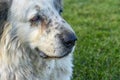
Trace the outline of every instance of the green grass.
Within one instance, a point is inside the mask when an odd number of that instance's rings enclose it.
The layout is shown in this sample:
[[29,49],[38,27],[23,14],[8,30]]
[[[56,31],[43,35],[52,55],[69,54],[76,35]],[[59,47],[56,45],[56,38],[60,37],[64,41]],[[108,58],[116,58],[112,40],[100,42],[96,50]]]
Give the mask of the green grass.
[[63,17],[71,24],[77,35],[78,39],[76,49],[74,55],[74,70],[73,79],[71,80],[120,80],[120,0],[64,0],[64,10]]

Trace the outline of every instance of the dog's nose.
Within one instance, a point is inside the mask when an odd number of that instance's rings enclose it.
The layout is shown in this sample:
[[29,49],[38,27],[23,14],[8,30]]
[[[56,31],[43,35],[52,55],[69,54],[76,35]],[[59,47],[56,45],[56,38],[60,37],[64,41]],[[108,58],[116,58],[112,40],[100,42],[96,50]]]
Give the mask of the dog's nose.
[[64,47],[65,46],[68,48],[72,48],[74,46],[77,39],[76,35],[73,33],[69,33],[65,32],[62,34],[61,35],[62,39],[61,37]]

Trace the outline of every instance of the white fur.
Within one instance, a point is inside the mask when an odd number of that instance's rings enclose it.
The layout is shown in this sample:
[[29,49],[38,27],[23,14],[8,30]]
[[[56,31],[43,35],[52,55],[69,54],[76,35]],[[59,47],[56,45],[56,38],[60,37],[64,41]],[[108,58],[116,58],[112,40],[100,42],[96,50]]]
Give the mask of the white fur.
[[[39,56],[39,54],[35,51],[34,50],[35,47],[37,47],[45,52],[47,55],[52,56],[59,56],[65,54],[65,50],[62,44],[60,44],[60,42],[58,38],[56,40],[55,35],[61,33],[61,31],[54,29],[57,27],[54,24],[52,28],[50,25],[49,29],[53,31],[48,34],[46,33],[46,29],[43,28],[44,24],[42,27],[42,22],[39,22],[40,25],[32,27],[29,21],[32,17],[38,13],[41,14],[45,15],[45,16],[47,19],[45,23],[47,23],[47,20],[52,19],[53,22],[51,24],[56,23],[54,22],[59,23],[60,27],[63,27],[64,29],[74,33],[74,32],[68,23],[62,23],[61,20],[64,20],[59,14],[57,10],[55,9],[53,1],[55,0],[13,0],[11,7],[8,14],[8,21],[10,24],[11,25],[6,25],[5,29],[4,29],[0,43],[0,80],[70,80],[72,76],[72,68],[73,66],[72,61],[72,57],[74,49],[73,50],[70,54],[62,58],[49,58],[45,59]],[[35,8],[36,5],[40,7],[37,7],[43,10],[39,13]],[[56,17],[57,15],[57,19]]]

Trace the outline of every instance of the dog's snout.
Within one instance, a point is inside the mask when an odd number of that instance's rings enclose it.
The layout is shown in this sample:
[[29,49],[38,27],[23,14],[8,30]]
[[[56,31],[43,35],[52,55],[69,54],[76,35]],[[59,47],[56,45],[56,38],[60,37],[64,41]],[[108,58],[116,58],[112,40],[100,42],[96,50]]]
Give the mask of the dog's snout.
[[76,35],[74,33],[70,33],[64,32],[65,33],[61,34],[61,39],[63,43],[63,45],[67,47],[68,48],[72,48],[74,46],[77,39]]

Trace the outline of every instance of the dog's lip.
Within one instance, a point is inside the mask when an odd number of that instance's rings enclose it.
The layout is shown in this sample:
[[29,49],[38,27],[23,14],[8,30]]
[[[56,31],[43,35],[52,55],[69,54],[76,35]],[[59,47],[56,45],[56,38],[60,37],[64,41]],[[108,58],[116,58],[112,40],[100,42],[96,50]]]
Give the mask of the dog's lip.
[[39,55],[43,58],[62,58],[67,56],[67,54],[68,56],[70,52],[71,54],[71,50],[66,52],[64,55],[60,56],[51,56],[47,55],[42,51],[37,48],[34,49],[39,53]]
[[46,58],[48,57],[45,53],[37,48],[34,49],[39,53],[39,54],[41,57]]

